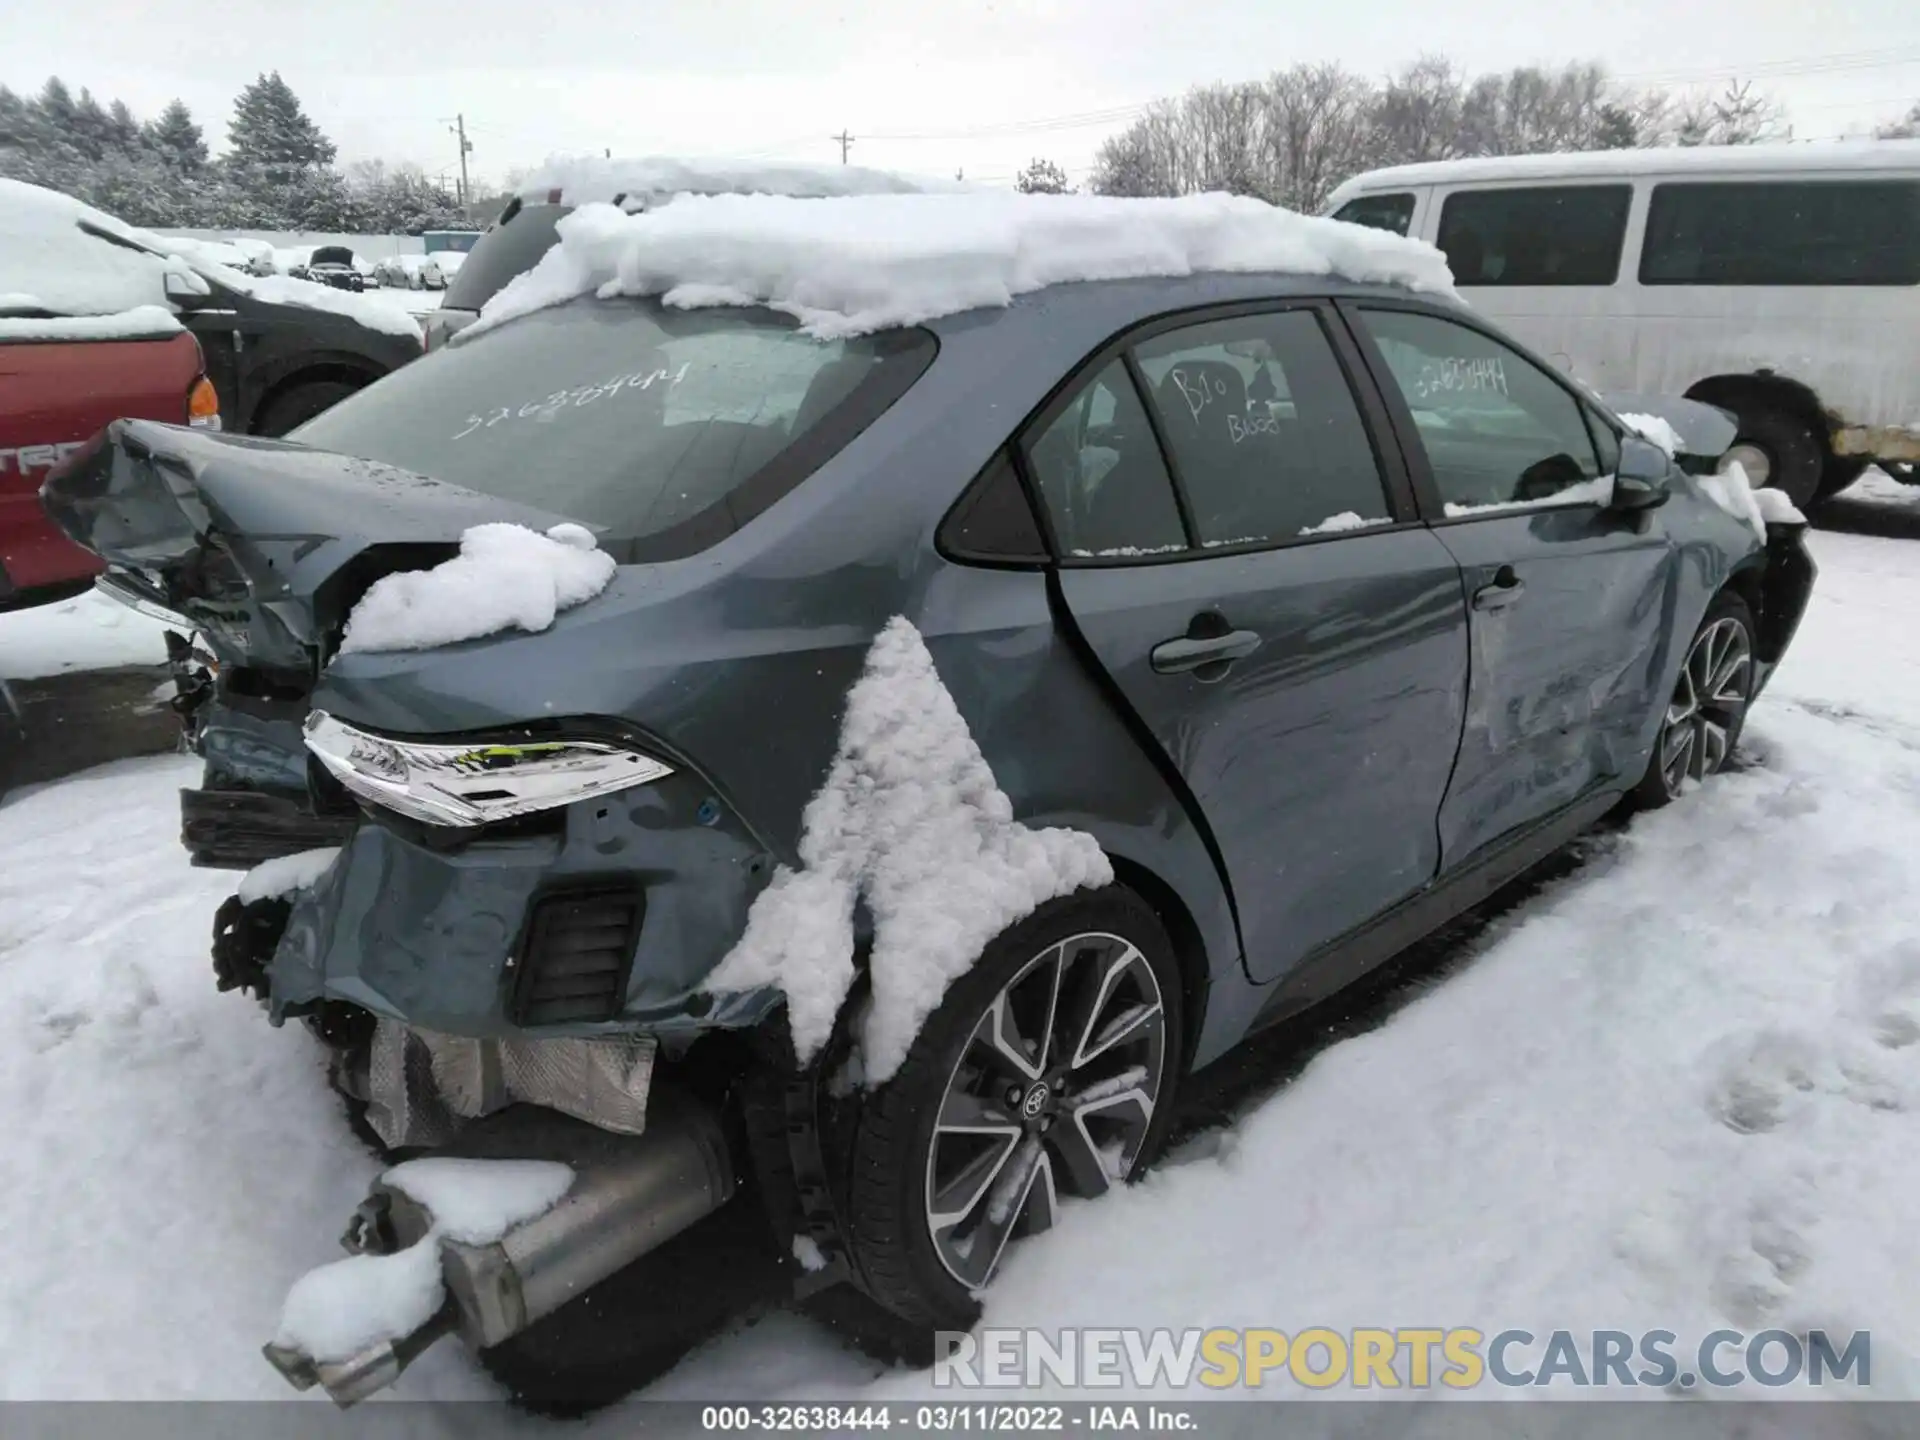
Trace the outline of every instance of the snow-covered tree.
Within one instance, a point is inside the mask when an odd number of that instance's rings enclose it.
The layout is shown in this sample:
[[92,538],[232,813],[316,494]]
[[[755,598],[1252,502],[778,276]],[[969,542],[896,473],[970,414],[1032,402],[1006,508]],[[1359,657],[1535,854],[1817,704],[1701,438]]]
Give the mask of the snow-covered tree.
[[332,164],[337,152],[335,146],[306,114],[290,87],[276,71],[262,75],[239,94],[229,126],[230,163],[240,170],[257,172],[271,183],[285,185],[297,180],[307,172]]
[[1065,171],[1052,161],[1044,158],[1035,158],[1017,176],[1016,187],[1021,193],[1062,194],[1068,193],[1071,188]]
[[168,104],[159,117],[145,126],[145,136],[148,144],[169,166],[185,175],[197,175],[209,162],[209,152],[203,134],[184,102],[176,98]]
[[1876,132],[1877,137],[1883,139],[1913,139],[1920,138],[1920,101],[1916,101],[1912,107],[1902,119],[1879,127]]

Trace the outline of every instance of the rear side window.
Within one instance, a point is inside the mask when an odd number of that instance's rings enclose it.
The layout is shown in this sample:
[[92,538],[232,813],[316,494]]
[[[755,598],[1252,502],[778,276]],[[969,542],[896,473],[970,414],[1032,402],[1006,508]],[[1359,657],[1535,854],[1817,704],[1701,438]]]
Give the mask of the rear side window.
[[588,298],[523,317],[472,342],[450,346],[357,393],[298,429],[291,439],[391,465],[566,516],[602,531],[605,547],[627,560],[667,559],[697,552],[735,530],[813,472],[899,397],[923,373],[938,348],[930,332],[910,329],[826,342],[801,334],[794,321],[758,309],[668,310],[653,301],[602,301]]
[[1414,195],[1410,191],[1358,197],[1346,203],[1331,217],[1337,220],[1361,225],[1404,236],[1409,232],[1415,201]]
[[523,205],[477,240],[446,289],[443,306],[476,312],[514,277],[533,267],[555,243],[557,222],[572,211],[570,206],[541,204]]
[[1920,282],[1920,181],[1820,181],[1798,182],[1724,182],[1657,185],[1652,191],[1639,275],[1643,285],[1912,285]]
[[1115,359],[1090,381],[1027,446],[1026,459],[1045,504],[1061,553],[1074,558],[1124,559],[1183,550],[1187,543],[1172,484],[1153,430],[1124,362]]
[[1153,337],[1139,345],[1136,355],[1189,506],[1199,542],[1207,547],[1270,543],[1387,523],[1391,517],[1380,469],[1353,393],[1315,313],[1304,308],[1214,321]]
[[1453,193],[1443,204],[1437,239],[1459,286],[1545,286],[1610,285],[1616,282],[1631,196],[1629,185],[1506,188]]

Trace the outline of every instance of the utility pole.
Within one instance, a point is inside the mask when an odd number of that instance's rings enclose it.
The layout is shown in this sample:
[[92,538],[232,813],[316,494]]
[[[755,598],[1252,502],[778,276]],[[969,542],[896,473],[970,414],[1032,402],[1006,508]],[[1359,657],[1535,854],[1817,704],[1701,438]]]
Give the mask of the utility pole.
[[846,131],[843,126],[843,131],[836,135],[827,137],[840,145],[843,165],[848,163],[848,150],[856,138]]
[[467,138],[464,126],[464,114],[456,116],[453,124],[448,129],[459,138],[461,175],[459,195],[460,202],[463,207],[469,203],[470,192],[467,157],[473,148],[471,143]]

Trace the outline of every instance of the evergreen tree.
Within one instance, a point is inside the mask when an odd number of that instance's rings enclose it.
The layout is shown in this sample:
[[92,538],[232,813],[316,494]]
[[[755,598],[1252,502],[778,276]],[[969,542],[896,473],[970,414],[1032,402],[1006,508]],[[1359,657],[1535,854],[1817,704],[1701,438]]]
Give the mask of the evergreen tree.
[[1015,187],[1022,193],[1061,194],[1069,193],[1070,187],[1065,171],[1049,159],[1037,158],[1018,174]]
[[145,136],[148,143],[168,165],[184,174],[197,174],[208,164],[209,152],[200,127],[194,122],[187,106],[179,98],[170,102],[159,118],[145,126]]
[[237,170],[256,172],[273,185],[290,186],[312,171],[332,164],[337,148],[305,113],[296,96],[277,71],[262,75],[239,94],[229,126],[230,162]]

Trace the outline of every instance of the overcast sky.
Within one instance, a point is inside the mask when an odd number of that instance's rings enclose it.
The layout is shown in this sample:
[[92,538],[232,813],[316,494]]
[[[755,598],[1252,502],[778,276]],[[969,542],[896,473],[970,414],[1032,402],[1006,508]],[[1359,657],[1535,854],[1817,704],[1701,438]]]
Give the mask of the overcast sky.
[[261,71],[278,68],[348,161],[372,157],[419,162],[435,173],[458,170],[450,117],[465,113],[476,177],[494,178],[557,153],[672,153],[838,160],[830,133],[850,129],[855,162],[984,180],[1007,178],[1034,155],[1050,156],[1080,178],[1099,143],[1144,102],[1205,82],[1253,78],[1299,61],[1332,61],[1380,75],[1426,52],[1444,53],[1472,71],[1592,57],[1624,79],[1682,87],[1750,77],[1785,100],[1799,136],[1824,138],[1858,131],[1920,100],[1920,4],[1913,0],[1614,0],[1606,7],[1525,0],[1356,0],[1311,6],[1267,0],[1007,0],[971,6],[903,0],[220,0],[158,5],[145,0],[0,0],[0,83],[33,91],[52,73],[149,118],[174,95],[186,100],[218,149],[236,90]]

